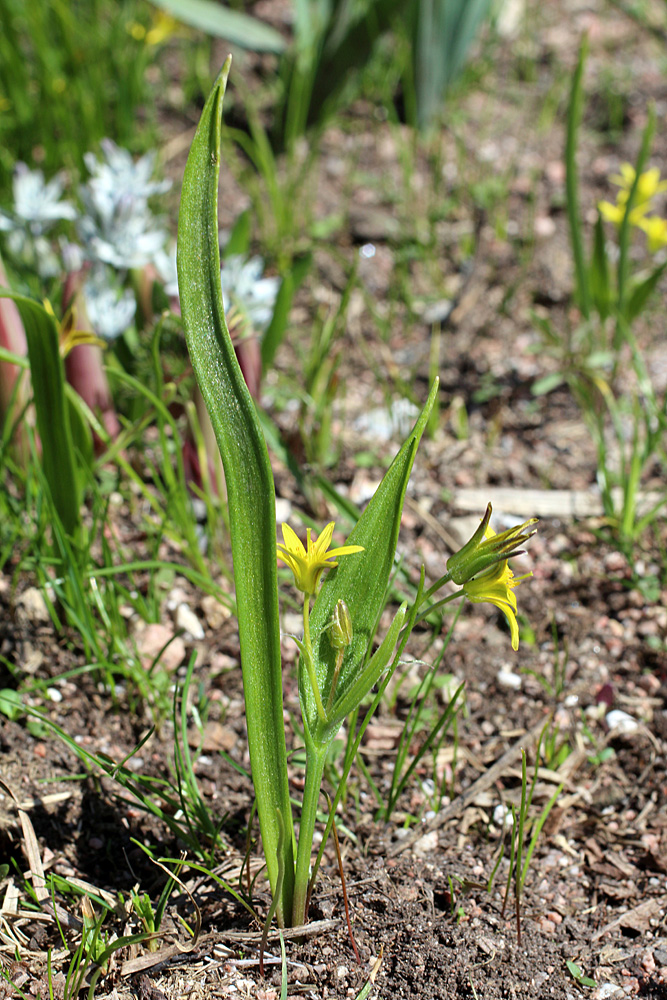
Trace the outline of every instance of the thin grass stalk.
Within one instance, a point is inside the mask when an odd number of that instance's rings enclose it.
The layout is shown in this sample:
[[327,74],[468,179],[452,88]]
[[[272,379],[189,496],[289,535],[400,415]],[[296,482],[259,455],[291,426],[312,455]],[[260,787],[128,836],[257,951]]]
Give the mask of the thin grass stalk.
[[[619,256],[617,268],[617,315],[621,317],[625,316],[626,299],[629,271],[629,253],[631,238],[631,230],[630,215],[635,206],[636,196],[640,177],[649,155],[655,129],[655,112],[652,106],[649,111],[649,119],[643,133],[641,147],[635,165],[635,176],[634,181],[629,191],[624,214],[619,231]],[[622,345],[624,332],[626,328],[622,321],[617,321],[615,330],[614,347],[617,352]]]
[[588,269],[586,265],[582,236],[582,223],[579,205],[578,186],[578,173],[576,159],[579,126],[581,121],[583,105],[583,73],[588,51],[588,38],[584,36],[580,48],[577,66],[573,77],[568,106],[565,155],[566,167],[566,193],[567,211],[575,268],[577,302],[585,319],[589,321],[591,313],[591,300]]

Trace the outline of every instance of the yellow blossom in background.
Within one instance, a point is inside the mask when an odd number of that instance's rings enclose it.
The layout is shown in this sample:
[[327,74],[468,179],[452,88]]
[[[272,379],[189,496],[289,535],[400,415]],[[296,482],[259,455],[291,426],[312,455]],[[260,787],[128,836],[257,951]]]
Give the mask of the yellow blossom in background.
[[[629,223],[647,231],[644,222],[646,213],[650,210],[652,199],[657,195],[667,190],[667,181],[661,181],[659,168],[651,168],[640,175],[635,193],[635,202],[629,216]],[[628,200],[635,181],[636,173],[635,169],[630,163],[625,163],[620,166],[620,174],[611,176],[610,180],[620,188],[615,204],[608,201],[602,201],[598,203],[598,208],[603,218],[617,226],[621,226],[625,217]]]
[[646,233],[648,241],[648,248],[651,253],[655,253],[667,246],[667,220],[658,216],[644,217],[637,223],[638,227]]
[[131,37],[137,41],[140,41],[144,39],[146,35],[146,30],[144,26],[138,22],[133,21],[126,24],[126,30]]
[[163,43],[182,31],[183,25],[175,18],[171,15],[163,11],[156,11],[152,18],[153,22],[153,27],[146,33],[146,43],[150,46],[155,46]]
[[146,46],[156,46],[162,44],[175,35],[188,33],[187,29],[173,16],[163,11],[155,11],[151,16],[152,26],[148,29],[138,22],[134,21],[130,22],[126,25],[127,32],[137,41],[145,41]]
[[[638,205],[651,201],[654,196],[667,190],[667,181],[660,181],[660,170],[656,166],[640,174],[635,197]],[[625,163],[620,166],[620,175],[611,176],[610,180],[621,188],[617,197],[622,203],[626,203],[635,180],[636,174],[635,168],[630,163]]]
[[[616,202],[616,204],[606,201],[602,201],[598,203],[598,208],[603,218],[617,226],[620,227],[625,216],[626,210],[626,202]],[[643,217],[650,206],[648,202],[643,204],[637,205],[632,209],[629,215],[629,221],[631,225],[639,226]]]
[[282,526],[284,545],[278,545],[278,558],[287,564],[294,574],[296,587],[305,594],[309,596],[315,593],[323,570],[337,566],[337,562],[330,561],[340,556],[364,551],[363,547],[356,545],[347,545],[329,550],[332,538],[335,522],[331,522],[324,528],[314,543],[311,537],[311,528],[307,529],[307,544],[306,548],[291,527],[285,522]]

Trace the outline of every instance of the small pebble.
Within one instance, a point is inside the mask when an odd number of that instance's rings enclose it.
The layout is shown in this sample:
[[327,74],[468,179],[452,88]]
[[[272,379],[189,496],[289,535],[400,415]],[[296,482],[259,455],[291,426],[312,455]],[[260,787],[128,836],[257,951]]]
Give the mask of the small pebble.
[[610,982],[607,982],[600,985],[594,995],[597,1000],[607,1000],[607,998],[619,997],[623,995],[623,990],[615,984]]
[[639,729],[639,723],[631,716],[627,713],[619,709],[615,709],[608,713],[604,719],[610,730],[616,730],[627,735],[634,733]]
[[229,608],[227,607],[213,595],[207,594],[202,597],[201,606],[205,616],[206,622],[211,629],[219,629],[231,615]]
[[521,676],[507,669],[501,669],[496,676],[496,680],[499,687],[508,690],[518,690],[522,687],[523,680]]
[[654,973],[656,968],[656,962],[652,951],[647,949],[642,955],[641,960],[641,967],[650,975]]
[[290,612],[284,612],[282,618],[282,626],[283,632],[286,636],[290,636],[294,635],[301,636],[303,629],[303,620],[302,615]]
[[175,619],[177,628],[182,629],[194,640],[200,640],[204,638],[205,634],[203,626],[195,613],[190,608],[186,603],[180,603],[177,609]]
[[425,855],[438,849],[438,835],[437,831],[431,831],[420,838],[416,842],[413,849],[415,854],[420,855]]
[[661,967],[667,967],[667,946],[662,946],[662,945],[655,948],[653,954],[654,959],[657,965]]
[[15,618],[19,624],[26,624],[42,622],[48,622],[50,617],[46,602],[41,590],[35,587],[30,587],[20,596],[16,604]]
[[143,668],[148,669],[152,667],[156,657],[160,657],[160,667],[169,672],[175,670],[181,663],[185,657],[186,651],[182,638],[178,636],[174,638],[174,632],[172,627],[159,623],[150,623],[141,630],[137,637],[137,645]]
[[513,819],[511,811],[504,804],[500,804],[495,807],[493,814],[493,822],[495,826],[500,827],[511,828],[513,825]]
[[554,220],[549,216],[536,216],[534,222],[534,232],[537,237],[546,238],[553,236],[556,230],[556,225]]

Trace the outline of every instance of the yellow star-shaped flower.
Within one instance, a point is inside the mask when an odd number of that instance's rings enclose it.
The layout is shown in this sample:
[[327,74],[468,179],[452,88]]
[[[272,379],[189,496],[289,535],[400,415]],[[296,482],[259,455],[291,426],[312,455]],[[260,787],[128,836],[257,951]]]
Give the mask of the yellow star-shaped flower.
[[[615,204],[605,200],[598,203],[598,208],[603,218],[608,221],[619,227],[622,225],[626,210],[627,198],[623,201],[619,194],[619,201]],[[645,202],[635,206],[631,211],[629,215],[629,224],[637,226],[641,225],[642,220],[649,207],[649,202]]]
[[[474,603],[491,603],[500,609],[504,614],[510,628],[512,648],[517,652],[519,645],[519,631],[517,619],[517,600],[513,591],[521,582],[533,574],[529,573],[516,579],[506,559],[497,563],[487,571],[464,583],[463,590],[467,598]],[[485,532],[486,538],[493,538],[496,534],[493,529],[487,526]]]
[[[667,181],[661,181],[659,168],[653,167],[639,175],[636,192],[636,201],[638,205],[651,201],[654,196],[667,190]],[[636,172],[634,167],[628,162],[620,165],[620,175],[611,176],[611,181],[620,187],[618,197],[619,201],[627,202],[630,191],[635,182]]]
[[314,543],[311,537],[311,528],[307,529],[307,544],[306,548],[291,527],[283,522],[282,529],[284,545],[278,544],[278,558],[287,564],[294,574],[296,587],[305,594],[309,596],[316,592],[323,570],[339,565],[331,560],[340,556],[365,551],[361,545],[347,545],[329,550],[332,538],[335,522],[330,522],[322,531]]
[[[635,195],[635,204],[629,215],[630,225],[639,226],[647,231],[644,218],[651,206],[652,199],[657,195],[667,190],[667,181],[660,180],[660,172],[658,168],[651,168],[639,175]],[[616,204],[606,201],[598,202],[598,208],[603,218],[619,227],[622,223],[626,213],[627,204],[630,192],[635,182],[636,173],[634,167],[628,163],[623,163],[620,168],[620,174],[610,177],[611,181],[620,187],[617,197]]]

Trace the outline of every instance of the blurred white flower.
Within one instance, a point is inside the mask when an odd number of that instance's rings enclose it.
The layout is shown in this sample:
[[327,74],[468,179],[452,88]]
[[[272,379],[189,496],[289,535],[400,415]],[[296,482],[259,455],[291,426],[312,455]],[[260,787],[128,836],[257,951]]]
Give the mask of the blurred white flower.
[[58,220],[75,220],[77,213],[75,207],[68,202],[60,200],[63,190],[63,177],[59,174],[46,184],[43,173],[38,170],[30,170],[25,163],[18,163],[15,169],[13,184],[14,205],[10,212],[0,212],[0,231],[8,232],[7,243],[9,251],[27,268],[33,269],[43,278],[49,278],[58,274],[61,268],[59,259],[45,234]]
[[92,328],[97,335],[106,340],[111,341],[122,335],[130,325],[134,317],[136,309],[135,297],[130,290],[120,288],[114,280],[107,268],[98,267],[93,269],[85,282],[83,290],[86,312]]
[[14,220],[3,214],[1,228],[7,230],[16,225],[26,227],[33,236],[40,236],[59,220],[74,220],[77,215],[75,207],[69,202],[60,200],[65,185],[61,173],[45,184],[43,171],[29,169],[25,163],[19,162],[16,166],[13,181],[14,206],[13,211]]
[[167,238],[167,232],[156,227],[156,220],[145,204],[137,203],[128,198],[117,203],[111,215],[99,211],[94,193],[88,188],[84,188],[81,193],[87,212],[79,221],[79,233],[88,257],[109,264],[119,269],[141,268],[154,260],[157,253],[162,249]]
[[279,277],[263,277],[264,261],[258,256],[248,259],[241,255],[232,255],[225,259],[221,272],[221,277],[224,307],[227,312],[233,309],[239,314],[244,322],[256,332],[262,332],[271,321],[280,284]]
[[105,139],[101,143],[104,160],[100,161],[91,153],[85,154],[84,160],[92,176],[79,192],[86,212],[79,222],[79,233],[89,258],[123,269],[140,268],[154,261],[163,248],[167,238],[167,232],[161,228],[148,205],[148,197],[164,192],[170,185],[170,181],[151,181],[155,156],[150,153],[134,162],[128,151],[117,146],[111,140]]
[[67,272],[77,272],[84,266],[85,260],[85,255],[83,250],[77,243],[73,243],[65,238],[60,238],[59,243],[59,247],[64,270]]
[[102,162],[91,152],[84,154],[84,161],[91,175],[88,185],[96,192],[96,201],[100,211],[106,210],[106,214],[110,216],[118,203],[127,199],[146,202],[152,195],[164,193],[172,185],[169,180],[156,181],[151,179],[155,164],[155,154],[151,152],[142,157],[135,162],[128,150],[118,147],[111,139],[102,139],[100,144],[103,156]]

